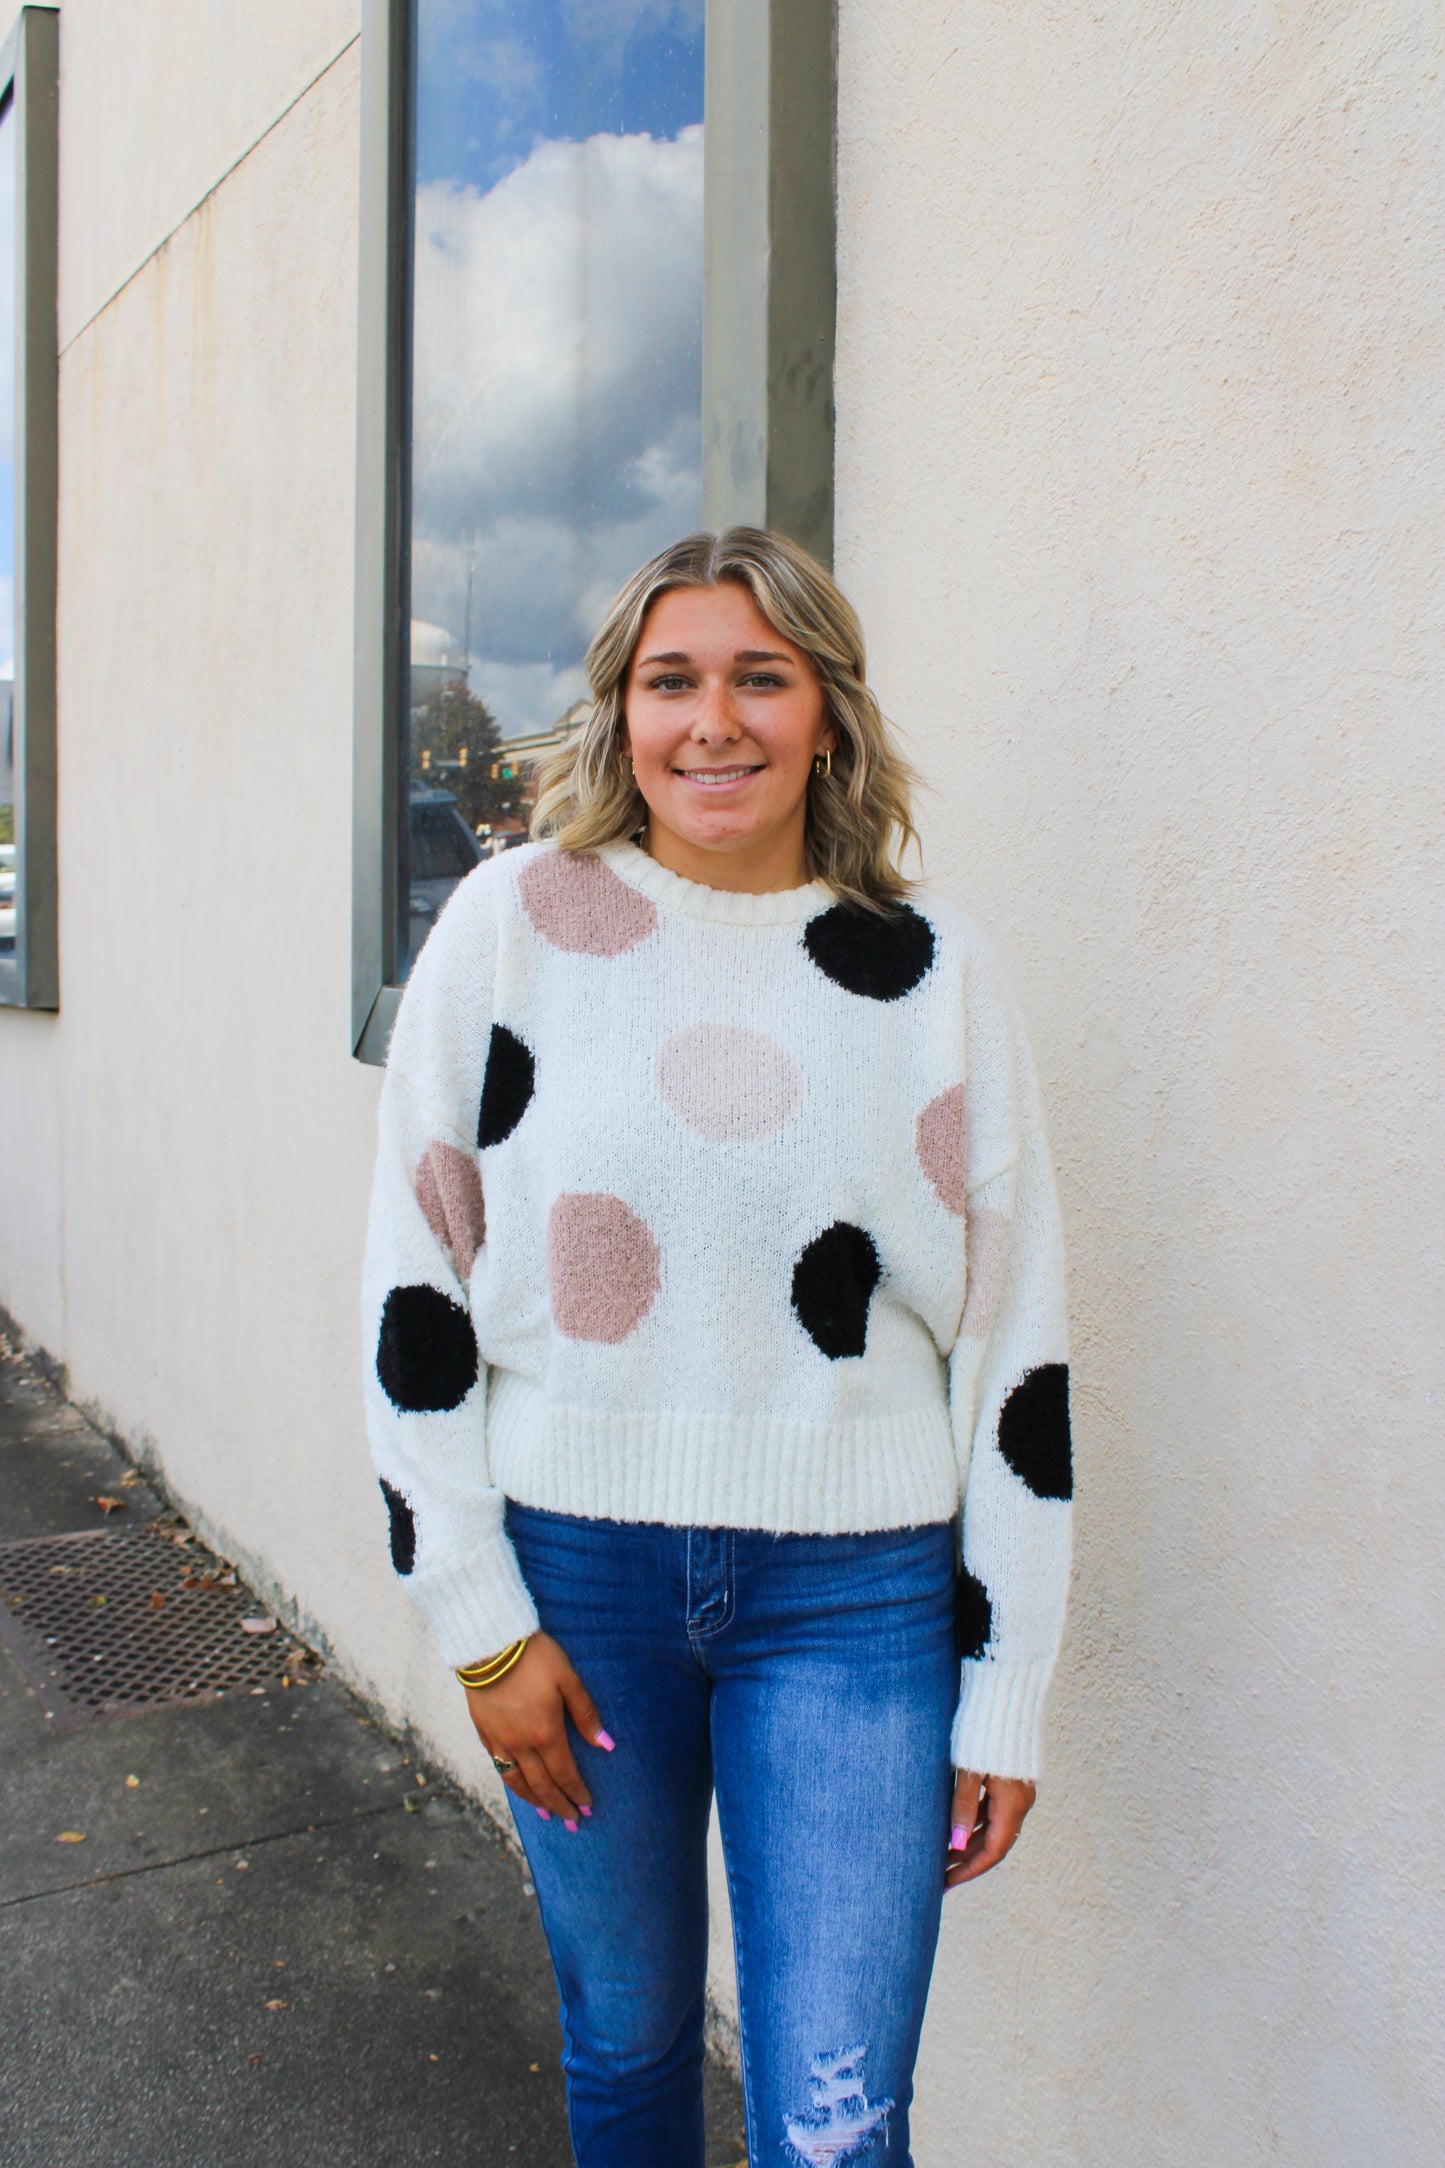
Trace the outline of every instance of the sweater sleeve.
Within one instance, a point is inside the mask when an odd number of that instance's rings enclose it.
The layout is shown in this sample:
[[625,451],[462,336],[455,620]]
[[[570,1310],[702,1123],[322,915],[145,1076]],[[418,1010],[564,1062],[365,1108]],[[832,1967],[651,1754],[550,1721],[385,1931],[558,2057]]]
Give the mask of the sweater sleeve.
[[448,1664],[476,1661],[537,1628],[537,1615],[503,1524],[504,1498],[490,1480],[486,1444],[487,1367],[473,1325],[467,1285],[485,1238],[485,1206],[475,1139],[489,1035],[495,941],[490,867],[482,867],[453,894],[416,962],[393,1031],[379,1107],[379,1136],[363,1271],[364,1387],[369,1441],[389,1515],[392,1565],[429,1621]]
[[973,960],[968,991],[966,1297],[960,1332],[949,1359],[950,1408],[960,1465],[962,1512],[959,1608],[962,1681],[951,1745],[953,1765],[1001,1777],[1037,1778],[1041,1765],[1043,1703],[1060,1642],[1070,1573],[1072,1476],[1063,1242],[1059,1206],[1032,1062],[1021,1020],[997,961],[985,949]]

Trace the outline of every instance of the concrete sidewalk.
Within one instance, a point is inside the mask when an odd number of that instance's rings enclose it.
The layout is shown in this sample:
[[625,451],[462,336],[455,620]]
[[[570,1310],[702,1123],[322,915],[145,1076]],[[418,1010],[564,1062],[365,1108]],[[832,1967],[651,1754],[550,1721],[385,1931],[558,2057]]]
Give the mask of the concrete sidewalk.
[[[34,1622],[53,1576],[97,1644],[97,1676],[107,1668],[105,1635],[143,1639],[118,1584],[123,1555],[159,1583],[146,1601],[170,1633],[189,1603],[239,1636],[241,1614],[260,1610],[171,1519],[105,1440],[0,1341],[0,1752],[0,2158],[19,2168],[376,2168],[424,2162],[456,2168],[568,2168],[555,1988],[525,1870],[484,1816],[421,1771],[357,1700],[274,1633],[247,1645],[270,1683],[232,1686],[220,1698],[91,1715],[79,1709],[73,1647],[68,1687],[51,1675],[69,1628],[48,1640]],[[742,2161],[740,2100],[729,2073],[709,2069],[709,2168]],[[121,1527],[136,1534],[126,1545],[83,1540]],[[22,1568],[34,1593],[15,1604]]]

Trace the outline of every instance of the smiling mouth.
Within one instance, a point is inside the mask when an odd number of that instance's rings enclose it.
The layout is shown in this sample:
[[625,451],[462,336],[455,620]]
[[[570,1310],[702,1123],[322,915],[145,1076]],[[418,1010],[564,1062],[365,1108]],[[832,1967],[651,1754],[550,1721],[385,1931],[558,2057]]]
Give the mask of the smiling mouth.
[[674,769],[675,773],[689,782],[707,788],[743,780],[755,773],[761,772],[763,763],[714,769]]

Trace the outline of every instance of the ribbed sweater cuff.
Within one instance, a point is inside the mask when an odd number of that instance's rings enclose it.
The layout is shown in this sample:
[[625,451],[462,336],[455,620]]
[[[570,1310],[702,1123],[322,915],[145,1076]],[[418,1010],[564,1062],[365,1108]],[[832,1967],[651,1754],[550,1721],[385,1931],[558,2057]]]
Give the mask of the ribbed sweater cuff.
[[992,1776],[1037,1781],[1042,1770],[1042,1716],[1053,1663],[1040,1661],[1014,1663],[983,1660],[963,1663],[960,1699],[952,1728],[951,1757],[954,1767]]
[[405,1585],[431,1625],[445,1662],[450,1666],[473,1663],[538,1630],[539,1618],[509,1539],[499,1530],[495,1539],[462,1560],[415,1573]]

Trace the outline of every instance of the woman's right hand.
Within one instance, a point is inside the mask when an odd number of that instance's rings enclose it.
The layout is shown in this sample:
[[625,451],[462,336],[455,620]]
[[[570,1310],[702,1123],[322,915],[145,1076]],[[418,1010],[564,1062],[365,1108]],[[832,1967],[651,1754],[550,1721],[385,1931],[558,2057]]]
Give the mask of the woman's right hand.
[[470,1715],[481,1742],[493,1759],[513,1762],[517,1766],[501,1774],[508,1788],[544,1816],[555,1813],[571,1831],[592,1811],[591,1794],[578,1771],[567,1734],[567,1715],[588,1742],[611,1752],[613,1744],[588,1693],[558,1642],[540,1631],[531,1636],[520,1659],[494,1686],[466,1689]]

